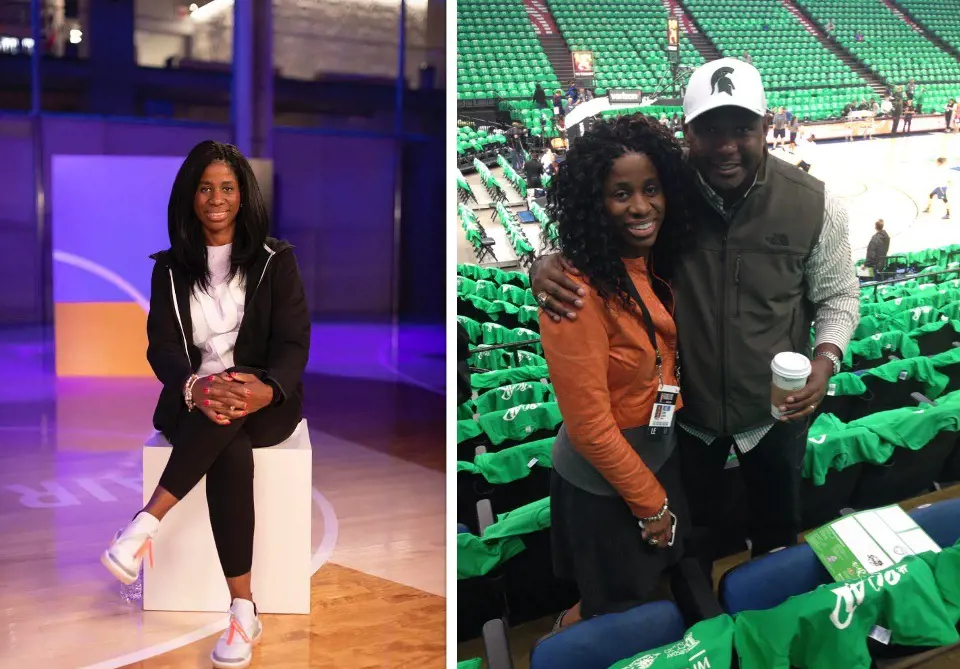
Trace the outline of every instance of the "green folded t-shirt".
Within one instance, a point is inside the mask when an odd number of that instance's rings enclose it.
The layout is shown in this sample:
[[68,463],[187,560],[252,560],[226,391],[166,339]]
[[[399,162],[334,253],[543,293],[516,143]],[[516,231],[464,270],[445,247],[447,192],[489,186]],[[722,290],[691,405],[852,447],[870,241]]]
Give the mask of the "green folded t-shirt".
[[531,466],[540,466],[548,469],[552,467],[552,461],[551,454],[554,438],[548,438],[514,446],[500,451],[489,453],[484,453],[475,457],[473,462],[457,461],[457,472],[467,471],[481,475],[491,484],[505,484],[519,480],[529,475]]
[[900,381],[900,377],[904,374],[904,380],[916,380],[924,385],[924,394],[930,399],[934,399],[940,395],[949,383],[949,377],[937,371],[928,358],[922,356],[914,358],[889,362],[883,365],[865,371],[862,376],[873,376],[890,383],[896,383]]
[[862,427],[874,433],[886,443],[897,447],[918,450],[924,447],[941,432],[960,432],[960,414],[954,404],[947,403],[942,405],[924,405],[917,407],[910,407],[875,413],[851,422],[847,428]]
[[476,414],[476,408],[473,401],[469,400],[457,406],[456,416],[457,420],[464,420],[473,419]]
[[945,547],[939,552],[928,552],[920,553],[917,557],[927,563],[932,572],[948,615],[948,619],[956,626],[960,621],[960,543],[950,547]]
[[458,579],[481,576],[524,550],[525,546],[521,537],[550,527],[550,499],[548,497],[499,515],[496,521],[488,527],[481,538],[468,533],[457,534],[458,549],[457,568]]
[[613,664],[609,669],[693,669],[697,668],[728,669],[732,666],[734,631],[734,621],[729,615],[723,614],[695,624],[687,631],[681,641],[638,654]]
[[831,414],[820,414],[810,427],[803,462],[803,477],[808,479],[816,486],[824,485],[829,470],[840,471],[861,462],[880,464],[885,463],[893,452],[893,446],[882,441],[879,435],[865,427],[843,425],[841,421]]
[[884,356],[895,355],[902,359],[912,358],[920,355],[919,345],[904,332],[898,330],[875,334],[865,339],[855,341],[850,344],[845,352],[843,362],[847,370],[853,366],[853,355],[868,360],[877,360]]
[[463,276],[457,276],[457,295],[475,294],[476,290],[476,281]]
[[478,420],[483,431],[494,445],[498,445],[506,441],[524,441],[532,434],[541,430],[559,430],[558,426],[563,421],[557,402],[546,402],[536,404],[518,405],[506,410],[480,415]]
[[896,566],[855,581],[820,586],[815,591],[792,597],[774,609],[741,612],[735,619],[735,646],[743,669],[788,669],[793,666],[809,669],[867,669],[872,665],[867,646],[867,636],[872,626],[879,624],[890,630],[892,643],[936,646],[954,643],[960,638],[951,623],[931,570],[923,560],[910,555]]
[[829,379],[827,394],[830,396],[862,396],[866,391],[866,387],[858,374],[850,372],[840,372]]
[[469,339],[470,343],[475,344],[479,341],[482,333],[481,326],[477,321],[466,316],[458,315],[457,317],[457,321],[464,329]]
[[457,421],[457,442],[458,444],[478,436],[483,433],[483,431],[479,423],[472,418],[467,419],[461,419]]
[[491,302],[502,299],[502,295],[497,285],[489,280],[483,279],[475,282],[473,294]]
[[503,411],[517,405],[533,404],[550,401],[556,401],[552,385],[539,381],[526,381],[521,383],[511,384],[490,390],[479,395],[475,401],[476,414],[484,414],[499,411]]
[[485,274],[482,268],[476,264],[457,264],[457,274],[471,279],[475,281],[479,279],[484,278]]
[[544,380],[549,378],[549,372],[546,364],[509,369],[471,375],[471,386],[476,391],[491,389],[515,383]]

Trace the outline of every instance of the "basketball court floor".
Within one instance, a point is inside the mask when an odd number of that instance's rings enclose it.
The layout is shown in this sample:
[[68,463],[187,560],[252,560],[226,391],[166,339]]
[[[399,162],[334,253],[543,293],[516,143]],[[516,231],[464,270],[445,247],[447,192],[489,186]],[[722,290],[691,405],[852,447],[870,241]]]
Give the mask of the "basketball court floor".
[[[850,238],[854,259],[863,258],[877,219],[881,217],[891,238],[890,255],[960,242],[960,135],[935,132],[904,137],[820,143],[800,148],[796,158],[778,150],[774,154],[795,162],[801,157],[812,165],[810,173],[824,181],[830,190],[844,201],[850,217]],[[469,205],[477,210],[480,222],[495,241],[494,250],[500,265],[516,264],[516,256],[508,243],[502,226],[491,217],[492,211],[484,208],[490,199],[475,173],[466,177],[479,201]],[[938,156],[946,157],[948,166],[957,168],[952,220],[943,220],[944,209],[941,202],[935,201],[931,214],[923,213],[930,192],[938,186],[935,161]],[[455,221],[458,237],[458,262],[476,262],[473,251],[466,241],[462,228]],[[504,187],[516,209],[525,209],[520,197],[496,167],[490,169]],[[521,227],[538,252],[541,248],[539,225],[525,222]]]
[[[443,667],[445,634],[444,549],[444,335],[442,326],[393,328],[373,325],[314,325],[311,360],[305,379],[305,409],[313,446],[312,613],[308,616],[262,615],[265,631],[251,666],[284,668]],[[0,366],[5,372],[0,397],[0,666],[36,669],[190,668],[210,666],[209,652],[228,620],[223,614],[147,612],[121,598],[119,583],[99,565],[99,555],[117,530],[141,507],[141,445],[152,432],[151,417],[159,387],[156,381],[144,379],[55,379],[52,342],[44,333],[18,330],[0,333]]]

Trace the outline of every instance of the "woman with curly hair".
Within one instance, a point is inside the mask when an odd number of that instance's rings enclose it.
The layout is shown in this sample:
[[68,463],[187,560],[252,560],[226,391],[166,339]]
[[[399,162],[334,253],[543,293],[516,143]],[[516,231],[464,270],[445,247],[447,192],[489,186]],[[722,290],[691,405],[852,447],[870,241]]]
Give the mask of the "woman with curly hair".
[[575,319],[559,324],[543,310],[540,317],[542,343],[564,422],[552,449],[551,509],[554,570],[559,577],[577,581],[582,600],[558,619],[557,628],[597,615],[625,610],[646,601],[663,572],[679,560],[684,532],[689,528],[675,443],[670,410],[680,408],[676,330],[672,316],[672,295],[666,280],[687,228],[684,193],[692,186],[679,147],[663,125],[638,115],[599,123],[574,143],[553,184],[555,202],[549,209],[558,226],[559,246],[564,258],[586,282]]

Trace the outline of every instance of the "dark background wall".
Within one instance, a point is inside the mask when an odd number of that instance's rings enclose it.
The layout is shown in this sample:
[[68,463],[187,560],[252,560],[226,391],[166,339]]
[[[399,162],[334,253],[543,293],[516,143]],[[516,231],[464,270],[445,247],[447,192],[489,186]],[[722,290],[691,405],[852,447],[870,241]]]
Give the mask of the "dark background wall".
[[[274,233],[297,245],[297,254],[315,319],[383,320],[392,317],[393,276],[400,278],[401,318],[438,321],[443,318],[443,261],[444,257],[443,204],[443,141],[439,138],[408,142],[403,151],[403,199],[401,268],[394,268],[393,139],[373,136],[333,134],[313,129],[279,128],[274,135]],[[31,121],[28,117],[0,114],[0,225],[0,287],[0,324],[39,324],[49,312],[49,242],[40,238],[35,221],[35,197]],[[146,155],[185,156],[191,147],[203,139],[230,141],[230,129],[224,125],[164,121],[48,116],[42,118],[44,173],[50,175],[50,156],[57,154]],[[132,174],[125,183],[117,183],[116,199],[131,210],[131,234],[136,234],[137,178]],[[44,187],[49,199],[49,182]]]
[[[395,297],[399,297],[400,318],[438,321],[443,318],[444,195],[443,106],[444,39],[445,1],[430,0],[407,7],[403,107],[398,115],[397,93],[399,4],[387,3],[370,13],[330,14],[341,10],[317,0],[253,0],[254,5],[272,8],[273,108],[265,128],[273,127],[274,233],[295,243],[314,317],[321,319],[384,320],[394,317]],[[63,22],[37,52],[40,76],[34,78],[29,48],[0,55],[0,325],[51,323],[50,157],[59,154],[183,156],[203,138],[231,142],[231,57],[239,52],[232,42],[232,16],[201,25],[179,10],[188,5],[170,0],[38,0],[45,11]],[[23,40],[31,35],[30,1],[0,2],[2,33]],[[117,184],[116,198],[131,210],[131,232],[136,231],[137,183],[133,174],[127,183]],[[401,252],[396,254],[394,172],[398,159],[402,170]],[[334,25],[347,29],[341,42],[331,47],[329,36],[303,37]],[[83,28],[81,44],[63,42],[70,26]],[[39,105],[32,116],[31,82],[39,81]],[[167,59],[157,49],[176,41],[179,49]],[[224,46],[216,54],[211,38]]]

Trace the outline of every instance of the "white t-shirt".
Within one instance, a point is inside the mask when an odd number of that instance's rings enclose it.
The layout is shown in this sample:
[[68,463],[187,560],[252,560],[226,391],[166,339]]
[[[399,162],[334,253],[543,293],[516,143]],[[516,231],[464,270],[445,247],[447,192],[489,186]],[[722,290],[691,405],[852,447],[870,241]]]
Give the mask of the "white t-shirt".
[[947,188],[951,187],[953,185],[954,175],[957,173],[948,162],[943,165],[937,167],[937,186]]
[[238,276],[228,282],[232,244],[222,246],[207,247],[208,265],[210,272],[210,286],[207,291],[196,290],[191,294],[190,305],[193,328],[193,342],[201,350],[202,360],[196,375],[201,377],[222,372],[234,365],[233,356],[236,339],[244,313],[245,284]]

